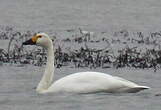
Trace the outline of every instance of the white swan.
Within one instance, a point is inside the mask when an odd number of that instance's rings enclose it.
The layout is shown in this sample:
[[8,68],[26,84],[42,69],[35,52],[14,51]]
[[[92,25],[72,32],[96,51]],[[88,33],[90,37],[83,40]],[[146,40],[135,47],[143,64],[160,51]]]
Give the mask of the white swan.
[[109,75],[104,73],[96,72],[80,72],[73,74],[69,75],[54,82],[53,83],[54,71],[54,56],[53,45],[52,41],[48,35],[44,33],[38,33],[29,40],[23,43],[23,45],[33,45],[35,44],[43,47],[47,49],[47,63],[44,74],[36,89],[37,92],[40,93],[60,92],[66,92],[85,93],[105,92],[114,93],[118,93],[122,92],[129,93],[140,92],[138,91],[146,89],[150,88],[146,86],[141,86],[136,84],[132,82],[119,77]]

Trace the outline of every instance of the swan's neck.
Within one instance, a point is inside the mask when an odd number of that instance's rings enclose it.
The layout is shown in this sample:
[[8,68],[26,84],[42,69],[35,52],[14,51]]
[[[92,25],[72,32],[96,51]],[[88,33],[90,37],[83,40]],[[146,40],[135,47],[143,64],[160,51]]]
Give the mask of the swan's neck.
[[48,89],[51,85],[53,80],[54,74],[54,56],[53,45],[52,43],[49,47],[48,49],[47,47],[47,63],[44,74],[41,80],[38,85],[36,90],[38,90],[36,91],[40,93]]

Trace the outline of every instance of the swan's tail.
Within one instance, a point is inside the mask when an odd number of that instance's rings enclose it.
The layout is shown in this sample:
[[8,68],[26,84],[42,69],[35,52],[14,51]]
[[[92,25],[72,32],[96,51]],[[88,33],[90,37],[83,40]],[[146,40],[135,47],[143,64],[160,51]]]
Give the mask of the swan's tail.
[[135,93],[145,89],[149,89],[151,87],[145,86],[136,86],[136,87],[129,89],[129,91],[127,92],[134,93]]

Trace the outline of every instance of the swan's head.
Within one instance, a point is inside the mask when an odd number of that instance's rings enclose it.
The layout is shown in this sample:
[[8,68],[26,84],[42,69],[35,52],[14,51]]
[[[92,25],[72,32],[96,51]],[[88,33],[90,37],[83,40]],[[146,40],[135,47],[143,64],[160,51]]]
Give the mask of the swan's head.
[[23,41],[23,45],[38,45],[43,47],[46,48],[50,47],[52,45],[52,41],[48,35],[44,33],[39,33],[35,35],[30,39],[24,42]]

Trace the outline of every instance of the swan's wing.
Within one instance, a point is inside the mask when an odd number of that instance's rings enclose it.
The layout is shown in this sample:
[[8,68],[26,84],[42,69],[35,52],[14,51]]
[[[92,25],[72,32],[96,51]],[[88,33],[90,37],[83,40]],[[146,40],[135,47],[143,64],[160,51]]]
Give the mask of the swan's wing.
[[118,80],[119,80],[124,83],[125,83],[130,85],[139,86],[133,82],[130,81],[120,77],[114,76],[113,77]]
[[[82,73],[77,73],[70,75],[69,75],[58,80],[54,82],[48,90],[48,92],[57,92],[62,91],[69,92],[84,93],[101,92],[136,92],[141,90],[144,89],[144,88],[132,82],[122,78],[121,77],[113,76],[107,74],[95,72],[80,72]],[[134,88],[136,89],[133,89]]]
[[135,83],[120,77],[114,76],[113,77],[128,84],[135,85],[137,89],[138,87],[138,89],[140,88],[144,89],[142,88],[146,89],[149,89],[151,87],[145,86],[141,86]]
[[[54,82],[49,89],[49,90],[54,91],[69,91],[80,92],[84,93],[101,91],[105,90],[107,88],[111,88],[111,85],[113,89],[113,87],[116,83],[117,82],[113,81],[113,77],[111,75],[107,75],[103,73],[93,72],[81,72],[73,74],[72,74],[62,78]],[[117,85],[119,84],[120,85],[118,82]]]

